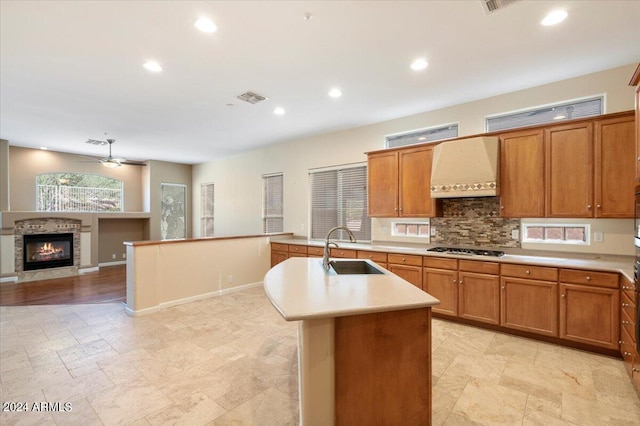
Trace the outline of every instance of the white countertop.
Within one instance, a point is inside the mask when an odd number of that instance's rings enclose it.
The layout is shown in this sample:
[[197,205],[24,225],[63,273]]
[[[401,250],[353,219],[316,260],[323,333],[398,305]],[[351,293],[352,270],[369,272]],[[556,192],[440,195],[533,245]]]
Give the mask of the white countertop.
[[[594,254],[566,253],[553,251],[532,250],[501,248],[491,248],[505,251],[505,255],[501,257],[454,255],[427,251],[427,249],[438,246],[446,246],[446,244],[440,244],[414,245],[398,243],[369,244],[365,243],[348,243],[338,242],[340,248],[362,250],[441,257],[507,263],[513,263],[566,268],[576,268],[621,273],[628,281],[633,281],[634,256],[621,256]],[[314,246],[324,246],[323,242],[297,238],[273,239],[273,242]]]
[[333,275],[324,270],[321,258],[294,257],[280,263],[267,272],[264,278],[264,289],[272,304],[285,320],[290,321],[325,318],[426,307],[438,304],[439,300],[421,290],[404,280],[372,263],[378,268],[383,270],[385,274],[355,275]]

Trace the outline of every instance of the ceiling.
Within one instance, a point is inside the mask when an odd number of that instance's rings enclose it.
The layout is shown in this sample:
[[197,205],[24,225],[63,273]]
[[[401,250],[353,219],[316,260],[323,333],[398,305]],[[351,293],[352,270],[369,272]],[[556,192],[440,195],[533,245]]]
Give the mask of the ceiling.
[[[107,147],[85,144],[87,139],[115,138],[114,155],[136,160],[150,159],[195,164],[268,145],[392,119],[603,70],[640,61],[640,1],[518,1],[487,15],[480,0],[448,1],[0,1],[0,136],[12,145],[99,156],[107,155]],[[538,22],[554,8],[566,8],[569,17],[557,26],[543,27]],[[203,15],[213,19],[219,30],[208,35],[195,29],[194,20]],[[236,99],[237,95],[250,90],[269,98],[254,105]],[[148,59],[159,61],[164,71],[154,75],[141,66]],[[427,58],[429,67],[416,73],[408,66],[417,57]],[[332,87],[339,87],[344,95],[336,100],[326,94]],[[285,115],[272,114],[275,107],[285,108]]]

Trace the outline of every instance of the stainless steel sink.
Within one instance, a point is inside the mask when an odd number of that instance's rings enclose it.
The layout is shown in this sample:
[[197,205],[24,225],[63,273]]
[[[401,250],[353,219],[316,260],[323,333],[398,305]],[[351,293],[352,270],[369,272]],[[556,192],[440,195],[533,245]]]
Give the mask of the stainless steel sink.
[[336,260],[329,262],[330,267],[330,271],[334,271],[337,275],[349,274],[353,275],[370,274],[384,274],[383,271],[375,267],[368,262],[363,260],[353,260],[335,261]]

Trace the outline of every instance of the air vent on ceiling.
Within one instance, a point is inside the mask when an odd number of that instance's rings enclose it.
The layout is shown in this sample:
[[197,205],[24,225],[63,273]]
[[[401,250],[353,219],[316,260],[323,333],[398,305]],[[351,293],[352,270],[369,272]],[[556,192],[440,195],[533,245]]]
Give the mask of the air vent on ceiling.
[[268,98],[250,91],[248,91],[236,97],[239,99],[247,102],[253,104],[255,104],[261,101],[263,101]]
[[107,141],[97,140],[92,139],[88,139],[86,142],[87,144],[98,145],[98,146],[107,145]]
[[497,11],[497,10],[505,7],[512,3],[513,3],[518,0],[481,0],[482,5],[486,13],[491,13]]

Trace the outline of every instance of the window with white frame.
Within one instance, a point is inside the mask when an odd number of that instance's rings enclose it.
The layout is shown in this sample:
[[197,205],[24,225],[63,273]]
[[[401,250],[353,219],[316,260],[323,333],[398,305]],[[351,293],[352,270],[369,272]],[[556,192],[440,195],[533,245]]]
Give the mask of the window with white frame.
[[539,224],[532,223],[530,224],[523,224],[523,231],[522,242],[529,243],[561,244],[590,245],[590,224],[549,224],[551,223]]
[[113,178],[87,173],[49,173],[36,176],[36,211],[100,212],[114,212],[123,211],[123,182]]
[[204,237],[209,237],[214,236],[214,183],[203,183],[201,186],[200,202],[201,210],[201,235]]
[[263,175],[263,232],[268,233],[283,232],[284,229],[283,224],[283,173]]
[[385,136],[385,148],[392,148],[417,144],[439,141],[458,137],[458,123],[451,123],[449,124],[439,125],[417,130],[395,134]]
[[[338,226],[344,226],[351,230],[358,241],[371,241],[371,221],[368,215],[367,192],[367,165],[350,166],[316,170],[309,172],[310,182],[310,239],[324,239],[331,228]],[[338,240],[349,240],[348,234],[341,229],[331,236]]]
[[486,131],[490,132],[555,122],[600,115],[603,113],[603,97],[599,96],[591,98],[564,102],[536,107],[524,110],[490,116],[486,117],[485,122]]

